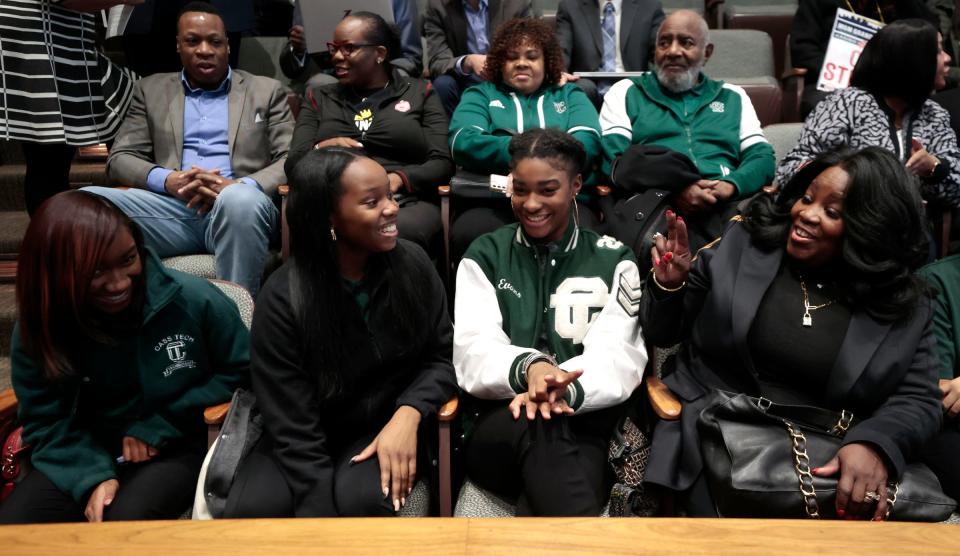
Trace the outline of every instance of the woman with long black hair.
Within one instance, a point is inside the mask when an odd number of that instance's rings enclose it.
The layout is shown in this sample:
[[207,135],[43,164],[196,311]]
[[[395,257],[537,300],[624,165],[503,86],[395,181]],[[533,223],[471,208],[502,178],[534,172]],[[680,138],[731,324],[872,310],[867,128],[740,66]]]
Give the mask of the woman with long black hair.
[[707,487],[697,419],[718,390],[762,397],[777,403],[850,411],[857,419],[845,434],[842,446],[829,461],[809,461],[813,477],[838,477],[835,516],[856,519],[885,519],[888,481],[898,481],[908,463],[916,461],[923,445],[940,429],[941,417],[929,291],[924,281],[914,274],[928,251],[917,181],[890,152],[873,146],[861,151],[826,152],[798,171],[777,198],[759,195],[746,207],[743,219],[728,226],[723,236],[692,256],[687,245],[685,224],[680,217],[668,214],[668,237],[659,237],[652,249],[653,266],[640,307],[640,321],[648,341],[662,347],[685,343],[674,364],[667,367],[664,383],[685,402],[681,419],[657,423],[645,480],[680,492],[690,515],[716,515],[716,506]]
[[420,424],[455,392],[455,379],[451,360],[452,329],[441,281],[423,249],[397,237],[397,207],[385,168],[354,150],[334,147],[307,152],[290,174],[291,190],[286,211],[291,239],[291,259],[271,277],[259,295],[252,328],[252,383],[265,428],[262,439],[241,465],[226,504],[225,517],[282,516],[349,516],[392,515],[402,507],[414,484],[425,453],[419,438]]

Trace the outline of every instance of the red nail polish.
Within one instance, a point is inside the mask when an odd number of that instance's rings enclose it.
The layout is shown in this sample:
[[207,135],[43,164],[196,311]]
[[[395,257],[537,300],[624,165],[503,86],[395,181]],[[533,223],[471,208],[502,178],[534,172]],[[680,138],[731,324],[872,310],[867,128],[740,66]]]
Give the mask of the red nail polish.
[[666,212],[666,215],[669,217],[674,215],[675,213],[671,210],[668,209]]
[[665,254],[662,259],[667,263],[668,263],[672,260],[673,256],[672,252],[669,252]]
[[845,515],[845,510],[841,509],[838,509],[837,512],[838,517],[843,518]]

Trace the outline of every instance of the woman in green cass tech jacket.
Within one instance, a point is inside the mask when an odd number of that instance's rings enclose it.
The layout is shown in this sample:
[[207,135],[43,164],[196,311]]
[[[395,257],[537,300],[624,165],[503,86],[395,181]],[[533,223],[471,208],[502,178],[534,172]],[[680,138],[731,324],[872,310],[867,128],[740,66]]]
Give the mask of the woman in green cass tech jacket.
[[248,383],[249,335],[234,303],[206,280],[165,268],[155,254],[145,247],[138,227],[108,200],[85,192],[69,191],[50,198],[34,213],[21,247],[16,288],[19,316],[11,341],[12,381],[18,401],[24,443],[30,446],[31,470],[0,508],[0,523],[16,523],[176,518],[189,506],[206,448],[206,427],[201,416],[205,407],[228,401],[234,389]]
[[[482,174],[508,174],[510,159],[508,144],[513,136],[535,128],[552,128],[567,132],[581,143],[586,153],[585,168],[581,169],[588,190],[593,181],[593,169],[601,153],[599,117],[588,96],[573,83],[561,84],[564,65],[562,51],[551,27],[545,22],[535,19],[514,19],[503,24],[494,35],[487,57],[484,73],[485,81],[466,90],[451,119],[448,139],[454,162],[464,170]],[[497,199],[491,202],[479,201],[458,216],[451,229],[451,241],[454,255],[462,254],[472,240],[503,225],[514,221],[509,202]],[[581,225],[596,230],[598,220],[582,202],[580,209]],[[590,196],[581,195],[581,202]]]

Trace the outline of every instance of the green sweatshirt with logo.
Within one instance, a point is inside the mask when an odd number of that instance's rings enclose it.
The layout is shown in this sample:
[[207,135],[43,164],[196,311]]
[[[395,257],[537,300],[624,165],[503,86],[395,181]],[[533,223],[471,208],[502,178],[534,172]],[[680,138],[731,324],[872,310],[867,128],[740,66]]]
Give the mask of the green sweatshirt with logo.
[[15,326],[12,339],[12,382],[19,403],[18,418],[24,428],[23,441],[31,447],[31,463],[60,489],[80,503],[91,489],[106,480],[116,478],[116,457],[122,453],[122,437],[131,435],[162,451],[165,446],[182,438],[201,438],[205,427],[201,414],[205,407],[229,401],[235,388],[249,385],[249,334],[233,301],[207,280],[166,268],[149,249],[144,259],[145,296],[139,326],[118,336],[114,346],[88,339],[78,330],[70,350],[74,373],[54,383],[45,378],[40,364],[25,351],[21,341],[19,323]]
[[[553,128],[565,131],[581,142],[587,154],[587,167],[591,168],[600,161],[600,128],[597,111],[585,93],[577,85],[549,86],[529,95],[520,94],[506,85],[484,82],[466,89],[452,117],[449,128],[449,145],[455,163],[469,171],[484,174],[509,174],[509,161],[508,144],[513,136],[534,128]],[[589,172],[583,176],[586,181],[590,177]]]

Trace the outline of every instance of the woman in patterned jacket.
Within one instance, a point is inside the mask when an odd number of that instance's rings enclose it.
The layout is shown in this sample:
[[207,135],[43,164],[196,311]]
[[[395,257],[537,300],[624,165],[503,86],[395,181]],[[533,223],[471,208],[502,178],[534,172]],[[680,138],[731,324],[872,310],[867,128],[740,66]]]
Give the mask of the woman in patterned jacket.
[[894,22],[883,28],[867,43],[852,73],[849,88],[835,92],[819,104],[806,120],[798,143],[779,165],[776,182],[786,184],[802,166],[823,152],[845,146],[859,149],[869,146],[883,147],[897,155],[909,171],[921,179],[921,195],[927,200],[953,207],[960,207],[960,153],[955,132],[951,129],[948,113],[929,98],[932,91],[944,87],[950,56],[943,51],[941,36],[931,24],[918,19],[907,19]]

